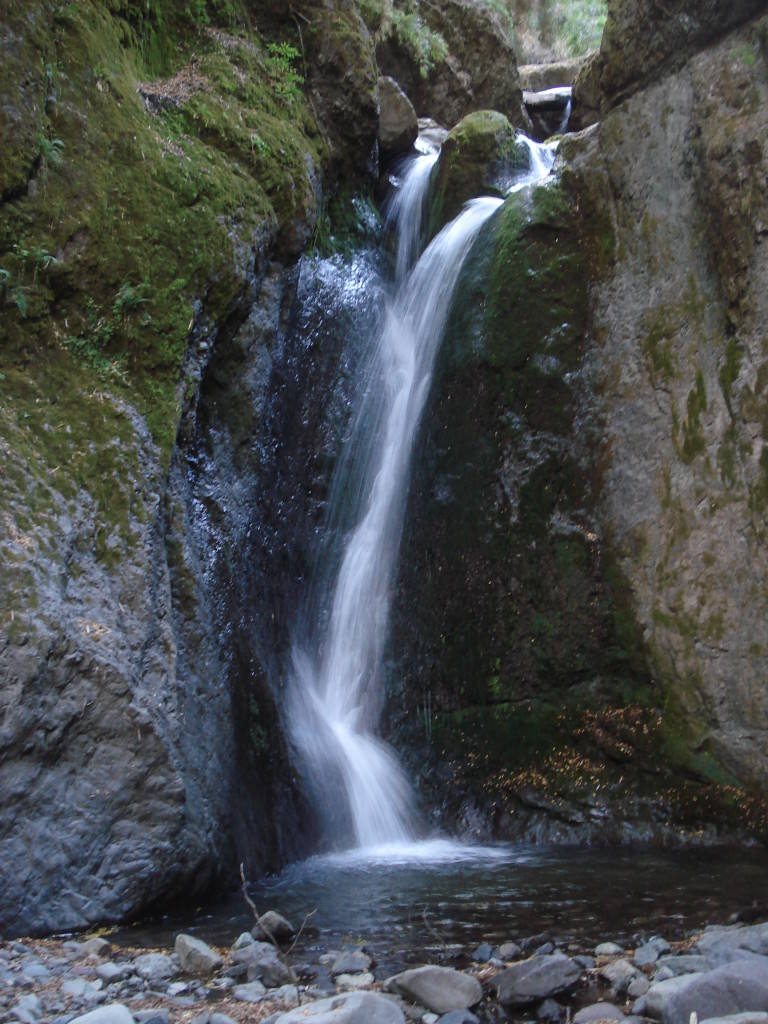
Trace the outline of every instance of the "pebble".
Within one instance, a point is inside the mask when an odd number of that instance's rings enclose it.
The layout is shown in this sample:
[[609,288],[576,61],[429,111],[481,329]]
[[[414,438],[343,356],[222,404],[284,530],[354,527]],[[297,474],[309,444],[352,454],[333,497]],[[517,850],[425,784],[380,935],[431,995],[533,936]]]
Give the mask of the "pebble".
[[625,949],[616,943],[610,941],[601,943],[595,948],[595,955],[599,957],[620,955]]
[[506,961],[518,958],[522,953],[521,946],[511,940],[502,944],[499,948],[498,952],[501,959]]
[[483,943],[477,947],[472,954],[472,960],[480,963],[484,963],[489,961],[493,955],[493,949],[491,945],[487,943]]

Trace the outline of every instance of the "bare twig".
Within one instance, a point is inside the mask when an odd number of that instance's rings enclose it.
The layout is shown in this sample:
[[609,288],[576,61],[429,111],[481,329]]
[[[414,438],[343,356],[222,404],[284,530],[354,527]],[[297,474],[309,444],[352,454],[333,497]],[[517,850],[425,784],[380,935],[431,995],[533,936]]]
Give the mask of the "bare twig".
[[240,874],[242,893],[253,914],[257,926],[263,935],[267,937],[277,951],[278,957],[290,972],[292,982],[296,987],[299,1004],[301,1004],[301,995],[298,984],[298,977],[295,972],[292,965],[288,962],[287,958],[296,946],[307,923],[316,912],[317,908],[305,914],[302,923],[291,944],[285,951],[281,950],[279,943],[273,933],[264,923],[255,903],[249,894],[247,888],[247,881],[244,869],[244,865],[241,861],[240,868]]

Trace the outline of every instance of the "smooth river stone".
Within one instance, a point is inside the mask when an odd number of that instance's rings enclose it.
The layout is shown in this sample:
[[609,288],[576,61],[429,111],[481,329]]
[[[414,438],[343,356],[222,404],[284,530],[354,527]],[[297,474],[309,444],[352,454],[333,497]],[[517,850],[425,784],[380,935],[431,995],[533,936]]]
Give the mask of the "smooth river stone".
[[274,1024],[405,1024],[405,1018],[401,1010],[393,1001],[375,993],[365,992],[354,992],[339,995],[308,1004],[304,1004],[279,1016]]
[[482,997],[482,987],[475,977],[449,968],[430,965],[403,972],[389,979],[387,985],[405,996],[435,1012],[443,1014],[455,1009],[465,1009],[479,1002]]

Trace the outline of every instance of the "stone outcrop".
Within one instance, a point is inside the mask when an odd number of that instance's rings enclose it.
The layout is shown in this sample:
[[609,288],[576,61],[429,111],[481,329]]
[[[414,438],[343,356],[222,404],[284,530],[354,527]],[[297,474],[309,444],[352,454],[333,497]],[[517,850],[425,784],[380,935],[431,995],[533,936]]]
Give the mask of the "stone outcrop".
[[450,127],[473,110],[492,109],[505,114],[516,128],[529,127],[529,121],[522,104],[514,47],[506,24],[495,10],[469,0],[421,0],[418,9],[427,28],[441,37],[447,46],[447,53],[435,59],[428,68],[421,68],[408,43],[394,32],[379,40],[376,49],[378,63],[382,72],[395,78],[414,104],[418,117],[428,116]]
[[[724,5],[714,0],[675,0],[662,6],[647,2],[631,4],[616,0],[608,5],[608,14],[599,52],[577,76],[575,91],[575,113],[581,127],[590,123],[580,108],[605,111],[631,93],[656,81],[671,71],[678,70],[695,53],[763,10],[762,0],[740,0]],[[595,103],[595,82],[600,99]]]
[[[297,57],[276,58],[263,38],[204,28],[130,6],[124,18],[89,3],[64,7],[42,1],[4,10],[0,32],[0,147],[3,151],[0,217],[0,440],[3,483],[0,494],[0,925],[6,934],[77,927],[124,917],[183,891],[189,895],[235,878],[238,860],[253,874],[302,849],[298,832],[313,825],[292,782],[266,670],[266,631],[242,622],[237,602],[257,613],[259,585],[237,566],[251,529],[255,463],[272,444],[259,423],[271,392],[272,353],[296,292],[294,261],[314,233],[324,176],[368,174],[376,153],[376,75],[370,38],[351,4],[315,5],[311,104],[295,84]],[[156,45],[152,72],[134,44],[151,32]],[[356,129],[348,150],[337,140],[350,122]],[[168,104],[145,104],[146,95],[163,96]],[[207,457],[214,448],[220,460],[213,472]]]
[[[472,832],[557,836],[694,835],[712,821],[765,834],[765,802],[748,788],[766,789],[768,694],[764,685],[768,613],[762,580],[766,572],[765,332],[767,323],[765,225],[766,20],[763,16],[713,42],[604,113],[600,125],[561,144],[560,182],[508,200],[470,258],[436,374],[407,518],[399,590],[407,615],[395,611],[396,642],[405,653],[392,675],[404,677],[392,699],[410,703],[410,719],[392,718],[403,747],[446,752],[441,764],[426,772],[425,787],[435,800],[451,788],[447,759],[476,796],[465,804],[443,796],[442,811]],[[632,776],[630,804],[611,803]]]

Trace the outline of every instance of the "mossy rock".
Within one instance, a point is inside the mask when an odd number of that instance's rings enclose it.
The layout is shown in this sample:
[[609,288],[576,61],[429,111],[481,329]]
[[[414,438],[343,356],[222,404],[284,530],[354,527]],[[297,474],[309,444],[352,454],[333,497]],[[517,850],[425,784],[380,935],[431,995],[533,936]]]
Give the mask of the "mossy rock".
[[465,116],[448,134],[432,174],[429,232],[431,236],[457,215],[466,202],[479,195],[504,196],[520,174],[530,169],[530,154],[525,144],[519,140],[512,125],[504,115],[495,111],[478,111]]

